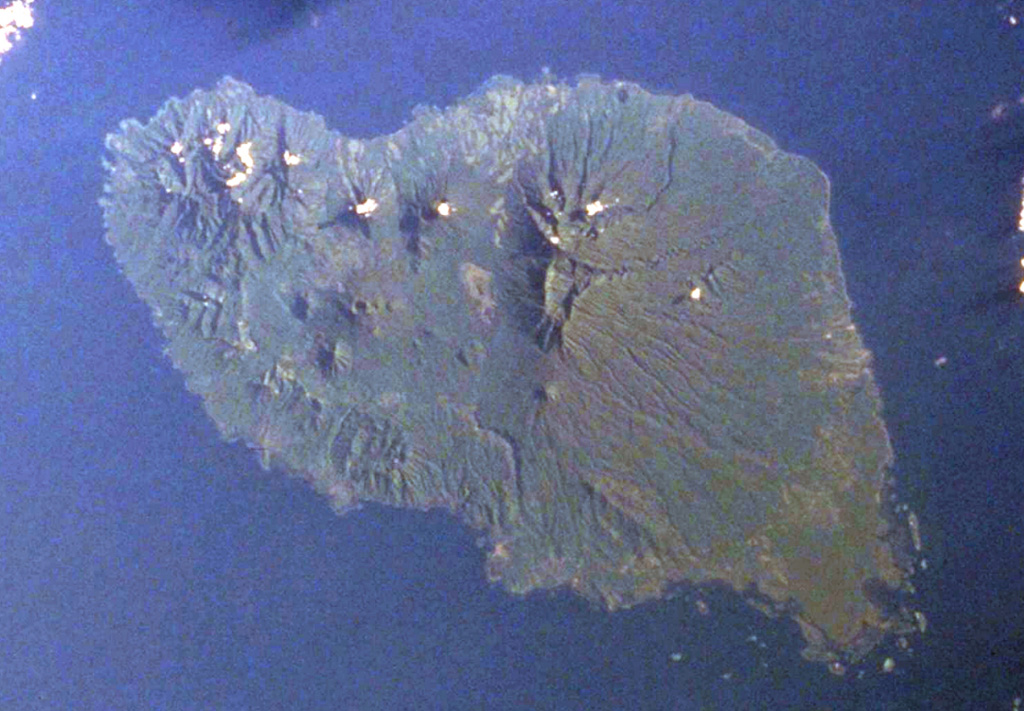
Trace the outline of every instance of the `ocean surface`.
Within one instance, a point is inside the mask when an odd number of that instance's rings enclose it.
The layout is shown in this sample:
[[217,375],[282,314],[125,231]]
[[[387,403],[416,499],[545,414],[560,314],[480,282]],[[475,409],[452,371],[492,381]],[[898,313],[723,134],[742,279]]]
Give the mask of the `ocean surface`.
[[[116,2],[36,0],[33,24],[0,60],[0,710],[383,709],[1016,709],[1024,695],[1024,303],[1019,291],[1024,241],[1017,232],[1024,158],[1024,29],[1015,19],[1019,3],[868,0],[822,3],[799,0],[428,2]],[[368,507],[340,518],[303,482],[261,469],[255,452],[224,441],[166,357],[147,309],[121,275],[105,240],[101,211],[103,139],[125,118],[149,119],[166,100],[231,75],[295,107],[322,114],[330,128],[359,139],[396,131],[420,104],[447,106],[497,73],[535,79],[545,67],[563,78],[585,73],[632,81],[658,93],[691,93],[737,115],[820,166],[832,181],[832,215],[857,325],[871,351],[893,445],[897,501],[919,517],[925,567],[913,579],[927,631],[888,641],[840,677],[800,657],[803,640],[791,619],[767,619],[727,589],[683,589],[672,599],[608,614],[563,591],[516,597],[486,581],[476,534],[445,515]]]

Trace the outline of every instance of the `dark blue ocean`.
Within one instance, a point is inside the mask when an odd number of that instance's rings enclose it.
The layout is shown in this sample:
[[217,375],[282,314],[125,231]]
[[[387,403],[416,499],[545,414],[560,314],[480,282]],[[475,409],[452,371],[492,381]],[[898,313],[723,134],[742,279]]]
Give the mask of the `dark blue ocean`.
[[[1024,160],[1024,29],[1012,24],[1016,3],[940,0],[738,0],[651,1],[479,0],[122,2],[36,0],[34,25],[0,61],[0,711],[569,709],[1014,709],[1024,691],[1024,298],[1016,290],[1024,241],[1015,236]],[[419,104],[448,105],[499,72],[533,80],[544,66],[563,78],[587,72],[630,81],[660,93],[694,93],[769,133],[783,149],[811,157],[832,179],[832,212],[857,325],[872,352],[894,449],[898,499],[919,515],[928,568],[913,578],[927,633],[887,642],[840,678],[800,658],[800,632],[790,619],[768,619],[725,590],[682,591],[677,598],[609,615],[564,592],[515,597],[486,582],[474,532],[441,514],[369,507],[340,518],[307,485],[263,469],[244,445],[225,443],[165,356],[147,307],[135,296],[105,243],[101,210],[103,139],[125,118],[149,119],[166,100],[231,75],[298,108],[322,114],[331,128],[359,138],[397,131]]]

